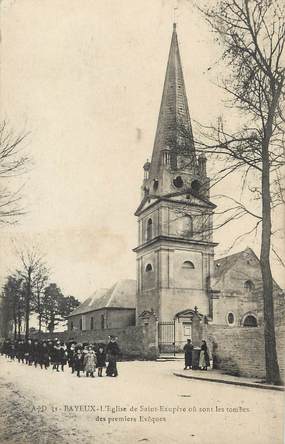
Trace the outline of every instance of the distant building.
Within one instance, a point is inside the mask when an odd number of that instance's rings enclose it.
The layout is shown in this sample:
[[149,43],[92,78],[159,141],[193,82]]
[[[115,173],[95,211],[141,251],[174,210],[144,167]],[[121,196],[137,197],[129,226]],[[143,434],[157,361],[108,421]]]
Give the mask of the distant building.
[[87,299],[78,307],[72,312],[68,318],[68,331],[77,331],[100,330],[130,326],[135,324],[136,285],[136,280],[125,279],[118,282],[112,287],[109,289],[102,289],[95,291],[93,295]]

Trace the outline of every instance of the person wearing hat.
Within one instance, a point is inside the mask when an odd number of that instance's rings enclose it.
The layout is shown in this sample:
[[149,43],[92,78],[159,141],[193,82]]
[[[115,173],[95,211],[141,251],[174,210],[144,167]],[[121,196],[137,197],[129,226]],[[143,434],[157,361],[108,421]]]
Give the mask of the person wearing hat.
[[187,343],[185,344],[183,349],[185,358],[185,365],[184,370],[191,369],[192,367],[192,358],[193,346],[191,342],[191,339],[187,339]]
[[58,373],[59,371],[59,366],[61,363],[62,352],[60,342],[58,339],[52,349],[51,362],[52,360],[53,365],[52,369],[57,371]]
[[63,342],[61,342],[60,345],[60,350],[59,354],[60,360],[61,370],[64,371],[64,366],[66,365],[68,357],[68,354],[66,344]]
[[96,364],[97,360],[95,352],[92,347],[93,346],[88,346],[87,350],[84,355],[83,362],[84,370],[86,373],[86,377],[90,376],[93,377],[96,370]]
[[106,371],[106,375],[109,376],[117,377],[118,375],[117,364],[117,360],[119,356],[120,352],[119,346],[118,345],[116,341],[116,337],[112,336],[110,336],[110,340],[106,348],[106,350],[108,365]]

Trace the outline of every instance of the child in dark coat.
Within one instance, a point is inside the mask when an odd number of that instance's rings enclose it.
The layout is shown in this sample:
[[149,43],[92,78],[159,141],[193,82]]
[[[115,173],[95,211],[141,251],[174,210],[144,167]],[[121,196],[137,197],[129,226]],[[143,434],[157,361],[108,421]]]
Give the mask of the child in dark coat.
[[104,347],[100,345],[97,354],[97,362],[98,376],[101,377],[102,377],[102,371],[105,366],[106,368],[106,354],[104,350]]
[[84,359],[84,354],[83,356],[82,350],[78,349],[75,354],[74,359],[73,366],[74,364],[74,369],[77,373],[77,376],[80,377],[80,371],[83,371],[84,369],[83,363]]
[[68,358],[68,354],[66,345],[62,342],[61,344],[60,353],[60,358],[61,370],[64,371],[64,366],[66,365]]
[[49,363],[50,359],[48,347],[46,342],[43,342],[41,347],[40,350],[40,365],[42,369],[43,367],[44,366],[46,370],[49,366]]

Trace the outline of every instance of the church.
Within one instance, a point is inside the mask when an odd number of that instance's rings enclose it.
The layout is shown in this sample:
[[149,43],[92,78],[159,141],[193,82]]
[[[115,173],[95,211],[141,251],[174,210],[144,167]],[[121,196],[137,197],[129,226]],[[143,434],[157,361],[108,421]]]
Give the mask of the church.
[[[142,165],[144,175],[141,190],[141,200],[135,212],[138,224],[138,242],[134,250],[137,264],[136,281],[119,283],[114,286],[121,289],[112,300],[105,295],[112,294],[112,290],[104,290],[100,298],[88,299],[69,316],[68,331],[83,330],[100,330],[147,324],[150,317],[154,315],[157,322],[159,350],[170,351],[174,346],[178,351],[189,337],[198,345],[202,337],[209,336],[210,327],[220,326],[230,329],[257,328],[263,325],[263,313],[262,283],[259,260],[250,248],[222,259],[214,260],[214,249],[217,244],[213,240],[213,217],[216,206],[210,201],[210,179],[207,174],[207,160],[205,154],[196,152],[178,43],[176,24],[174,24],[157,126],[151,160]],[[274,283],[275,310],[278,323],[282,318],[285,305],[284,293],[278,285]],[[89,319],[98,318],[99,313],[101,318],[95,323]],[[200,326],[205,324],[208,333]]]
[[[197,155],[195,148],[177,37],[176,25],[174,24],[157,127],[151,161],[144,164],[144,178],[142,186],[142,200],[136,211],[139,227],[138,245],[134,250],[137,256],[137,315],[139,316],[151,309],[155,312],[161,325],[161,335],[165,336],[170,329],[171,322],[183,316],[188,329],[196,306],[204,316],[209,316],[210,312],[209,286],[214,267],[214,243],[212,237],[212,219],[215,206],[209,199],[209,190],[210,180],[207,176],[206,159],[203,154]],[[176,341],[185,340],[180,329],[176,329]]]

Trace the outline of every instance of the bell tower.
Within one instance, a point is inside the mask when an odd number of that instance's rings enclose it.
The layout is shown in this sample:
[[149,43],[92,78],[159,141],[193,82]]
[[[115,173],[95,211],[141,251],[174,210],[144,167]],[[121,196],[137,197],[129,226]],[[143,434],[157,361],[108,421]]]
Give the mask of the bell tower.
[[201,314],[209,315],[210,307],[208,292],[210,276],[213,270],[214,248],[215,244],[212,239],[212,219],[215,206],[209,199],[210,180],[207,176],[206,165],[206,158],[203,153],[198,156],[196,154],[177,37],[176,24],[174,24],[157,127],[151,161],[144,164],[144,177],[141,189],[141,202],[135,214],[138,219],[138,245],[134,250],[137,256],[137,317],[145,311],[154,310],[160,322],[173,320],[177,313],[198,307]]

